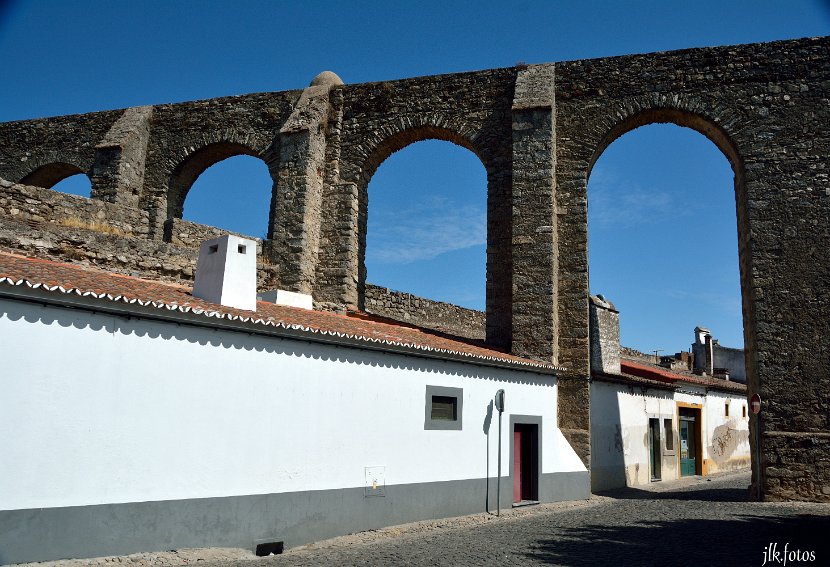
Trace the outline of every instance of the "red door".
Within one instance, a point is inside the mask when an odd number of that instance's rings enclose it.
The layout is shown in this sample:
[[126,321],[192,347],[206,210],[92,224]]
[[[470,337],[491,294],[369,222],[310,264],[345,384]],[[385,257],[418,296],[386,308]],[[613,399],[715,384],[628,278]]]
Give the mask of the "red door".
[[522,501],[522,432],[520,428],[516,427],[514,429],[514,437],[513,450],[514,454],[513,463],[513,503]]

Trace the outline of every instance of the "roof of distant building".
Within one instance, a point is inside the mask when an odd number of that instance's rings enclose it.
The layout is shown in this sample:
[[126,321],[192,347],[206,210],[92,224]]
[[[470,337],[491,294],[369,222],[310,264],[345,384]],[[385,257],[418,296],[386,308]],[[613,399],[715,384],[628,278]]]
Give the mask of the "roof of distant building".
[[722,378],[696,375],[691,373],[675,370],[670,370],[655,364],[651,364],[638,360],[633,360],[622,358],[620,362],[621,370],[620,374],[592,371],[592,377],[597,380],[643,386],[660,389],[675,390],[685,386],[694,386],[714,390],[741,393],[746,393],[746,385],[741,383],[729,381]]
[[644,386],[649,388],[653,388],[667,390],[675,390],[679,388],[679,384],[670,383],[651,379],[623,373],[618,374],[596,371],[592,371],[592,378],[599,381],[618,383],[632,385]]
[[659,366],[645,363],[641,361],[636,361],[621,359],[621,370],[623,374],[679,386],[684,384],[718,390],[733,392],[746,392],[746,385],[740,383],[728,381],[721,378],[716,378],[669,370]]
[[151,316],[156,310],[160,314],[194,318],[203,324],[219,325],[223,323],[244,324],[265,333],[321,342],[345,343],[351,346],[392,351],[435,358],[448,358],[481,365],[510,367],[553,375],[564,368],[545,362],[516,356],[494,349],[480,341],[455,337],[355,312],[340,314],[302,309],[258,301],[256,312],[241,310],[212,303],[193,297],[189,287],[115,274],[92,268],[48,260],[29,258],[14,254],[0,253],[0,294],[10,296],[36,292],[57,303],[73,298],[81,298],[119,310],[135,310],[137,316]]

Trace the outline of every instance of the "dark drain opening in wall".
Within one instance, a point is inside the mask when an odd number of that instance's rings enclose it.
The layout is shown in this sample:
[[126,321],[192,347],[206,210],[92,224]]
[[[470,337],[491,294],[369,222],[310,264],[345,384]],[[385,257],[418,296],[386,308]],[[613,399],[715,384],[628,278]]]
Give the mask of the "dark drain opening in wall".
[[275,555],[283,554],[284,542],[280,541],[278,542],[272,542],[257,544],[255,552],[256,556],[262,557],[274,554]]

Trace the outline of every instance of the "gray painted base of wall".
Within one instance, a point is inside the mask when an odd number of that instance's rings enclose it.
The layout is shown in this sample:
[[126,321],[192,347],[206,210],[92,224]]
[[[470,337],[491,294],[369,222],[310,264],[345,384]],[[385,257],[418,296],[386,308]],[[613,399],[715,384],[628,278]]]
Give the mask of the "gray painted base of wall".
[[[496,481],[481,479],[386,486],[386,497],[365,497],[363,488],[212,498],[70,507],[0,511],[0,564],[115,555],[195,547],[237,547],[254,550],[254,542],[284,541],[286,548],[345,534],[415,521],[485,512],[489,487],[490,509],[495,510]],[[590,481],[587,471],[544,474],[539,483],[539,500],[543,502],[584,499],[590,498]],[[511,507],[512,477],[503,477],[501,488],[502,509]]]

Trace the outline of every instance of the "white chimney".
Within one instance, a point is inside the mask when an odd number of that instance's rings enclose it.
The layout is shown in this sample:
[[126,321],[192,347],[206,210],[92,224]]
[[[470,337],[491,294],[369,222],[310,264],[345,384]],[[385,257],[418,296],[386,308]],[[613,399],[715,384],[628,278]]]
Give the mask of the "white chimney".
[[311,295],[283,290],[269,290],[258,295],[258,299],[275,304],[310,310],[313,310],[313,299]]
[[227,235],[201,243],[192,296],[229,307],[256,312],[256,257],[257,251],[255,241],[232,235]]

